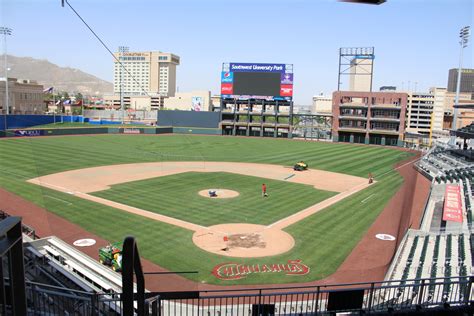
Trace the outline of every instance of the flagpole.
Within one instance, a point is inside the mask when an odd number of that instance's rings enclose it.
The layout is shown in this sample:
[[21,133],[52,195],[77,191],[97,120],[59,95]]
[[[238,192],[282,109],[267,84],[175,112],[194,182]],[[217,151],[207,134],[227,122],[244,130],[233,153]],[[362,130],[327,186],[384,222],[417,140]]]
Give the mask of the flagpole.
[[52,92],[53,94],[53,104],[57,107],[55,111],[53,111],[53,114],[54,124],[56,124],[55,115],[58,107],[55,100],[54,87],[53,88]]

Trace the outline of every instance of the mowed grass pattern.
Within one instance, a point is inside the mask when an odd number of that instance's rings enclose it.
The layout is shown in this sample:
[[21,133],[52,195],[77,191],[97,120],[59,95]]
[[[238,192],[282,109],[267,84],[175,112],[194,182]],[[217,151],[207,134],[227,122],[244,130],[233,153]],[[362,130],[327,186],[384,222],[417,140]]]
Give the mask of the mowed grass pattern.
[[[180,135],[165,136],[123,135],[88,136],[0,139],[0,186],[11,191],[109,241],[119,241],[129,234],[137,237],[142,256],[170,270],[198,270],[199,274],[185,275],[193,280],[217,284],[246,284],[304,282],[323,278],[334,272],[356,245],[402,182],[402,178],[392,169],[395,164],[409,157],[410,153],[389,148],[333,143],[293,141],[263,138],[246,138]],[[220,281],[211,274],[212,268],[219,263],[228,262],[229,258],[210,254],[192,245],[192,232],[187,230],[124,212],[119,210],[25,182],[27,179],[63,171],[96,166],[127,163],[165,161],[235,161],[291,165],[300,160],[305,160],[312,168],[344,173],[366,177],[370,171],[374,174],[378,183],[286,229],[295,238],[296,244],[292,250],[279,256],[257,259],[229,259],[234,262],[250,264],[284,262],[290,259],[300,259],[312,269],[306,277],[292,277],[279,274],[253,275],[237,281]],[[365,203],[360,202],[372,195]],[[188,202],[182,199],[183,205]]]
[[[179,174],[115,185],[107,190],[91,193],[93,195],[121,203],[204,226],[208,226],[226,223],[247,223],[268,225],[280,219],[288,216],[337,194],[333,192],[318,190],[309,185],[300,184],[243,175],[227,173],[219,173],[187,172]],[[239,192],[239,196],[234,198],[220,199],[213,199],[198,195],[199,191],[213,188],[227,189]],[[261,194],[261,184],[266,183],[269,196],[264,198]]]

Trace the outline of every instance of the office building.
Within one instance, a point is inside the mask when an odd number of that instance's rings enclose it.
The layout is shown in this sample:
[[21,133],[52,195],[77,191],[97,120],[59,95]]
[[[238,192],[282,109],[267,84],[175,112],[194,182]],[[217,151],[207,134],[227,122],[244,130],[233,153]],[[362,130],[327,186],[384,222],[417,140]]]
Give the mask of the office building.
[[[412,92],[408,92],[407,104],[406,119],[406,132],[410,133],[414,133],[427,135],[430,134],[431,128],[431,123],[432,117],[434,110],[434,104],[435,98],[433,94],[429,93]],[[444,108],[440,108],[441,112]]]
[[114,59],[114,94],[120,94],[121,86],[122,81],[124,95],[145,95],[147,94],[151,96],[158,95],[166,97],[174,96],[176,89],[176,67],[180,62],[180,58],[174,54],[155,51],[149,51],[145,52],[118,52],[114,54],[117,59],[120,59],[126,70],[121,69],[119,62]]
[[447,88],[432,87],[434,88],[430,88],[430,94],[432,94],[434,98],[433,102],[433,111],[431,123],[431,133],[433,134],[434,131],[438,132],[443,130],[444,109],[444,105],[446,96]]
[[[47,107],[44,101],[43,85],[38,84],[36,81],[13,78],[8,78],[9,109],[9,114],[42,114],[45,112]],[[5,97],[5,77],[0,80],[0,113],[5,114],[6,112]]]
[[[146,110],[146,111],[162,109],[164,105],[164,101],[165,97],[160,95],[124,95],[123,100],[124,106],[126,109],[139,110]],[[116,109],[120,109],[121,105],[120,100],[120,94],[111,94],[109,95],[104,95],[104,102],[106,107]]]
[[[474,69],[467,69],[465,68],[461,70],[461,77],[460,92],[469,93],[471,94],[471,99],[474,94]],[[458,73],[458,68],[454,68],[449,70],[448,81],[448,87],[447,92],[456,92],[457,81]]]
[[399,145],[403,139],[405,128],[405,121],[407,101],[407,93],[379,92],[368,92],[336,91],[333,95],[333,139],[336,141],[371,144],[388,145]]
[[332,97],[330,96],[325,96],[321,94],[320,95],[314,96],[313,95],[312,103],[312,107],[311,112],[314,113],[331,113],[332,111]]

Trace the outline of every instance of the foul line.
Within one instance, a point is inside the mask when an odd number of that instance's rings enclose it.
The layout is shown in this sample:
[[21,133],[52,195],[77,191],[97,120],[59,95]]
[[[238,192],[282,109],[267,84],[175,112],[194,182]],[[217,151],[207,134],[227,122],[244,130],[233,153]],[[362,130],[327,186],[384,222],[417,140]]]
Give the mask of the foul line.
[[46,197],[59,201],[63,202],[69,205],[71,205],[73,204],[67,201],[63,200],[62,199],[47,195],[44,195],[44,197]]
[[368,200],[377,194],[372,194],[360,202],[363,204],[365,204],[367,200]]
[[413,164],[422,159],[422,157],[421,157],[414,160],[408,162],[404,164],[390,170],[375,177],[379,178],[387,174],[402,168],[410,164]]

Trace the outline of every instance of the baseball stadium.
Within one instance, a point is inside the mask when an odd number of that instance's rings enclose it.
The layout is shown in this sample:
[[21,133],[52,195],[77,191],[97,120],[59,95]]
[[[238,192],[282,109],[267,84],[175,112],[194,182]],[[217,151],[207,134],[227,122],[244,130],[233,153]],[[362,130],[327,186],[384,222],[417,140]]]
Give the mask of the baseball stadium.
[[[115,73],[120,76],[119,106],[81,109],[81,115],[64,115],[64,109],[52,115],[9,113],[9,95],[6,87],[6,111],[0,118],[0,315],[172,316],[366,315],[471,315],[474,311],[474,232],[473,228],[474,170],[474,122],[458,128],[456,119],[443,139],[429,136],[429,146],[415,146],[405,138],[408,93],[390,91],[372,92],[373,47],[341,48],[339,66],[341,76],[341,58],[351,58],[350,67],[364,59],[364,66],[370,65],[369,89],[340,91],[341,80],[330,101],[332,113],[305,112],[293,101],[294,75],[292,63],[223,62],[215,77],[220,80],[220,93],[208,111],[203,109],[202,97],[192,97],[191,110],[165,109],[162,104],[149,111],[132,109],[130,94],[125,107],[122,77],[126,62],[144,61],[148,53],[131,53],[124,46],[114,55],[66,0],[61,3],[71,8],[115,58]],[[160,63],[179,62],[179,56],[167,53],[159,56]],[[160,68],[161,77],[176,74]],[[155,100],[164,100],[165,95],[155,95]]]

